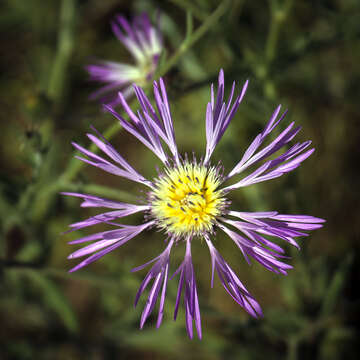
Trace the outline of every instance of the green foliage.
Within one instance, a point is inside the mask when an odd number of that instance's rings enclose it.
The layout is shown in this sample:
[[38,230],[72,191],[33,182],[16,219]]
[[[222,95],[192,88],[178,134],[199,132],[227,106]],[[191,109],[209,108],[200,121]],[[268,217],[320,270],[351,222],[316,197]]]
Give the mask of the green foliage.
[[51,279],[47,278],[46,274],[36,271],[25,271],[26,278],[30,281],[30,286],[32,287],[40,293],[46,308],[47,307],[52,310],[57,314],[58,318],[70,332],[74,332],[78,330],[78,324],[75,313],[71,306],[62,289]]

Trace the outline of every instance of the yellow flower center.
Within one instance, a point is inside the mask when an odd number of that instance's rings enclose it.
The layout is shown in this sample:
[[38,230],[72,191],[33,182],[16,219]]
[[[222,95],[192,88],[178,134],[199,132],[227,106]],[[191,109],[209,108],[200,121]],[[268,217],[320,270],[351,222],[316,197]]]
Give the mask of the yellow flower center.
[[167,168],[165,175],[155,180],[155,189],[150,193],[151,205],[151,214],[157,221],[159,227],[178,237],[189,235],[200,235],[211,230],[217,216],[221,215],[226,205],[226,200],[222,196],[222,192],[217,189],[221,183],[221,179],[214,167],[207,167],[200,165],[186,162],[183,164],[173,168]]

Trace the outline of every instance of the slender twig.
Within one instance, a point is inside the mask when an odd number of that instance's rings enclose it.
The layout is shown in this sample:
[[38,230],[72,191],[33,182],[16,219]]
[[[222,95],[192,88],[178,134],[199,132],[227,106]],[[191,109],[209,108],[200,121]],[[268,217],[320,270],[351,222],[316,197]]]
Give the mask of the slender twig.
[[226,1],[221,1],[220,5],[216,9],[203,23],[202,25],[198,27],[196,31],[193,32],[192,36],[185,40],[179,47],[177,51],[161,69],[157,72],[156,77],[162,76],[168,72],[171,68],[177,64],[181,57],[185,53],[213,26],[214,26],[219,19],[225,12],[231,0],[224,0]]
[[193,32],[193,15],[191,11],[187,11],[186,16],[186,35],[185,40],[191,37],[191,36]]
[[[73,156],[71,160],[69,165],[66,170],[60,178],[60,182],[69,182],[73,179],[74,179],[77,174],[85,164],[83,163],[85,162],[80,161]],[[118,133],[121,129],[120,123],[116,121],[105,130],[103,134],[105,138],[109,140]],[[95,144],[93,144],[88,148],[92,152],[97,153],[99,150]]]
[[84,184],[64,183],[61,187],[61,191],[73,191],[77,192],[88,193],[96,195],[99,195],[116,200],[125,201],[129,201],[133,202],[133,201],[137,200],[134,194],[130,192],[120,190],[105,186],[92,184]]
[[170,1],[176,5],[187,11],[191,11],[196,18],[201,21],[204,21],[209,16],[207,12],[203,10],[198,8],[197,6],[193,4],[193,1],[189,0],[168,0]]
[[60,12],[60,20],[57,51],[48,86],[47,93],[50,99],[57,100],[62,97],[65,77],[66,70],[70,59],[74,44],[74,28],[76,5],[74,0],[62,0]]
[[269,28],[268,35],[265,48],[265,56],[267,63],[271,63],[274,59],[277,47],[280,32],[282,24],[284,23],[288,15],[293,3],[293,0],[286,0],[286,1],[282,8],[280,8],[276,1],[270,1],[269,5],[270,7],[270,23]]
[[91,283],[93,285],[101,287],[108,287],[119,288],[119,274],[115,274],[112,276],[102,276],[97,274],[93,274],[89,272],[83,273],[72,273],[71,275],[66,271],[60,268],[44,267],[40,264],[16,261],[2,260],[0,258],[0,266],[8,271],[19,273],[19,274],[31,271],[35,271],[44,275],[73,281],[73,280],[84,281]]
[[21,261],[13,260],[0,259],[0,267],[11,268],[29,268],[36,269],[41,267],[41,264],[39,263],[29,262],[25,262]]
[[239,18],[242,10],[245,3],[245,0],[233,0],[232,6],[229,13],[229,17],[231,22],[235,23]]
[[298,341],[297,337],[293,337],[290,337],[287,342],[287,360],[297,360]]
[[270,68],[275,58],[276,51],[280,33],[281,28],[287,17],[290,10],[292,6],[293,0],[286,0],[285,4],[280,9],[278,2],[274,0],[269,0],[270,14],[270,21],[268,35],[265,47],[264,56],[265,54],[265,71],[264,94],[269,98],[274,98],[276,94],[275,87],[273,81],[269,78],[269,74]]

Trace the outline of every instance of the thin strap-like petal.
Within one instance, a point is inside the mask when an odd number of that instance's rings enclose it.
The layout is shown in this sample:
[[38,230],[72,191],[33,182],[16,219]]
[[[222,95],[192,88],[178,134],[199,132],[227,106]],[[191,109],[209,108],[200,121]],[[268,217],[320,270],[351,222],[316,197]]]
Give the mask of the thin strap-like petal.
[[201,340],[202,335],[201,328],[201,322],[199,306],[196,285],[195,275],[192,262],[191,255],[191,240],[189,236],[186,241],[186,252],[185,257],[182,263],[174,275],[177,273],[180,273],[180,278],[178,286],[178,290],[176,300],[174,314],[174,319],[176,319],[183,287],[184,285],[184,301],[186,324],[187,332],[190,339],[194,338],[193,337],[193,321],[194,321],[198,336]]
[[68,257],[71,258],[81,256],[98,250],[106,246],[106,248],[97,252],[81,262],[70,270],[68,272],[73,272],[78,270],[83,267],[88,265],[93,262],[96,261],[108,253],[112,251],[121,246],[136,236],[141,232],[155,223],[151,220],[150,222],[137,226],[127,226],[123,225],[123,228],[117,231],[118,232],[110,231],[101,233],[101,239],[95,243],[84,248],[85,249],[83,255],[79,249]]
[[215,103],[214,98],[213,84],[211,87],[211,98],[206,109],[206,139],[207,143],[204,164],[208,163],[215,148],[225,132],[237,110],[245,94],[248,85],[248,81],[246,81],[240,93],[237,97],[231,107],[231,103],[233,98],[235,87],[235,81],[233,84],[229,98],[226,104],[224,101],[224,73],[221,68],[218,78],[218,89]]
[[253,297],[248,291],[231,268],[225,261],[213,245],[208,236],[204,236],[209,249],[212,263],[218,274],[220,280],[224,288],[229,295],[241,306],[251,315],[256,318],[262,316],[262,312],[260,306]]
[[168,276],[169,260],[171,249],[174,243],[174,239],[171,239],[168,244],[165,250],[158,256],[145,264],[133,269],[133,271],[138,271],[142,269],[153,262],[154,264],[144,279],[136,295],[134,305],[136,306],[140,297],[141,296],[152,279],[154,279],[153,285],[149,292],[149,293],[144,309],[142,313],[140,324],[140,328],[143,327],[147,319],[152,312],[154,308],[161,289],[161,293],[158,317],[157,322],[157,327],[159,327],[162,321]]

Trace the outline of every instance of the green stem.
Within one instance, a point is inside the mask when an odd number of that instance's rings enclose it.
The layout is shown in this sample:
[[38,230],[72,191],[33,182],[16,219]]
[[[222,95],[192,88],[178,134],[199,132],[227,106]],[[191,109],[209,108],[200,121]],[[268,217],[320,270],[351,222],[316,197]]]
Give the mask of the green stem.
[[323,298],[323,302],[320,311],[321,316],[324,317],[330,316],[334,312],[336,304],[340,296],[341,296],[342,290],[345,285],[347,277],[348,272],[353,261],[354,256],[350,252],[345,258],[338,268],[333,277],[327,289]]
[[136,196],[129,192],[123,191],[116,189],[104,186],[92,184],[80,184],[66,183],[61,186],[61,191],[70,191],[88,193],[94,194],[106,197],[111,199],[123,201],[128,201],[132,202],[136,200]]
[[[84,162],[77,159],[73,156],[70,161],[70,163],[66,170],[62,175],[59,180],[61,182],[69,182],[74,179],[77,174],[85,164]],[[116,121],[110,126],[105,130],[103,134],[106,139],[109,140],[118,133],[121,129],[120,123]],[[96,153],[100,150],[98,148],[93,142],[89,148],[90,151]]]
[[[47,91],[47,95],[55,104],[59,101],[63,95],[66,76],[66,72],[73,48],[74,42],[74,27],[76,15],[76,0],[62,0],[60,11],[60,21],[58,35],[57,50],[50,76]],[[23,213],[27,211],[30,204],[38,202],[37,198],[45,199],[47,201],[41,206],[44,208],[50,200],[45,197],[45,194],[52,195],[53,183],[49,187],[45,187],[40,182],[34,182],[29,184],[26,190],[22,196],[17,206],[18,212]]]
[[108,276],[104,276],[88,273],[90,272],[82,273],[77,272],[70,274],[62,269],[56,268],[46,267],[42,267],[37,264],[29,263],[15,263],[15,262],[8,264],[5,262],[0,260],[0,264],[8,271],[20,274],[27,273],[30,271],[38,272],[43,274],[47,276],[69,280],[85,281],[90,283],[95,286],[104,287],[118,288],[119,282],[119,277],[118,275],[110,277]]
[[198,8],[198,7],[194,5],[192,1],[188,0],[170,0],[171,2],[180,7],[186,11],[189,11],[193,13],[193,14],[198,20],[203,21],[208,17],[208,15],[205,11]]
[[336,324],[338,320],[334,317],[329,316],[327,317],[321,317],[315,320],[310,321],[299,331],[295,334],[291,335],[286,339],[287,345],[287,360],[298,360],[298,349],[301,344],[305,341],[314,338],[318,334],[326,329],[328,329]]
[[275,57],[281,28],[286,19],[291,8],[293,0],[287,0],[282,8],[280,8],[277,1],[273,1],[269,0],[270,12],[270,23],[269,28],[268,35],[265,47],[265,77],[264,90],[265,94],[268,98],[272,99],[276,96],[276,92],[275,87],[273,81],[269,77],[269,71]]
[[272,2],[270,5],[271,10],[270,15],[270,23],[268,33],[268,35],[265,48],[265,54],[266,62],[269,64],[273,61],[275,54],[277,43],[279,33],[281,26],[282,18],[277,15],[278,10],[274,9],[275,5],[274,6]]
[[265,50],[265,57],[268,64],[270,64],[274,59],[277,47],[280,32],[282,24],[284,23],[287,17],[292,6],[293,0],[286,0],[282,8],[280,8],[276,1],[270,1],[270,8],[271,18],[270,23],[266,45]]
[[233,0],[233,2],[232,6],[230,10],[230,21],[235,24],[235,23],[240,17],[241,12],[243,8],[245,1],[246,0]]
[[39,193],[32,202],[32,209],[26,215],[33,221],[38,221],[43,218],[44,215],[49,207],[54,196],[61,191],[67,191],[84,193],[88,193],[120,201],[133,202],[137,200],[136,196],[129,192],[123,191],[106,186],[91,184],[79,184],[62,181],[58,181],[45,188],[38,186],[33,188],[30,195],[25,203],[21,202],[19,207],[19,211],[26,212],[26,206],[28,205],[29,199],[33,198],[35,193]]
[[49,98],[55,101],[59,100],[63,93],[66,70],[70,59],[73,48],[75,13],[76,11],[75,0],[62,0],[60,12],[60,20],[57,52],[51,74],[47,91]]
[[187,11],[186,16],[186,35],[185,39],[187,39],[191,37],[193,30],[193,20],[192,13],[191,11]]
[[225,12],[227,8],[230,3],[230,0],[224,0],[226,1],[221,1],[220,5],[216,9],[203,23],[202,25],[198,27],[196,31],[193,33],[191,37],[185,39],[185,41],[180,45],[178,49],[175,53],[163,67],[157,72],[156,77],[160,77],[167,73],[173,66],[175,66],[182,56],[213,26],[214,26],[219,19]]
[[287,360],[297,360],[297,355],[298,341],[297,337],[293,336],[294,337],[290,337],[287,343]]

